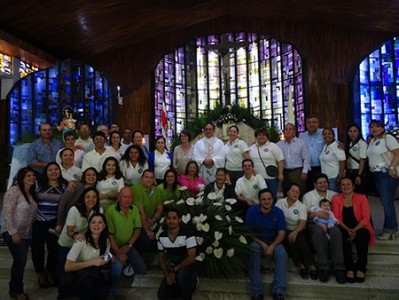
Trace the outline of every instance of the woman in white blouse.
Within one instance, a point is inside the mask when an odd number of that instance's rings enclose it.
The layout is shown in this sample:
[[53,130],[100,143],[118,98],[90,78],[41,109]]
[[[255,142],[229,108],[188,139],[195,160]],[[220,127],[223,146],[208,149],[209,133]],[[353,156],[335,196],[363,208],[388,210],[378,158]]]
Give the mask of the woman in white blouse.
[[[272,192],[274,198],[276,202],[279,182],[282,182],[284,178],[283,174],[284,168],[284,156],[282,151],[279,146],[274,143],[269,141],[269,133],[267,128],[258,128],[255,132],[256,143],[250,147],[250,156],[253,162],[254,168],[255,173],[261,175],[265,180],[267,186]],[[267,173],[266,168],[270,166],[274,166],[276,171],[273,175]]]
[[[380,195],[380,199],[384,209],[384,220],[383,231],[377,238],[382,240],[393,239],[398,238],[398,225],[394,202],[395,194],[399,184],[398,174],[396,171],[396,167],[399,162],[399,145],[396,139],[392,135],[386,134],[384,126],[382,122],[377,120],[372,120],[369,125],[370,132],[373,137],[369,144],[367,151],[367,155],[369,159],[369,163],[370,169],[373,174],[377,189]],[[383,152],[391,151],[393,154],[393,158],[389,165],[385,161],[383,157]]]
[[108,157],[104,162],[101,170],[98,176],[98,180],[96,188],[99,192],[100,200],[100,204],[104,211],[112,204],[117,200],[117,195],[124,186],[124,179],[122,173],[120,169],[118,160],[114,157]]
[[340,191],[340,181],[344,173],[346,162],[346,156],[343,150],[338,148],[338,144],[335,138],[335,134],[332,128],[326,127],[322,132],[323,137],[325,144],[319,157],[321,166],[322,173],[327,175],[328,179],[329,189],[339,193]]
[[166,143],[166,139],[162,136],[156,138],[155,145],[155,150],[149,153],[148,163],[149,165],[149,169],[154,172],[155,178],[158,184],[163,183],[164,173],[169,169],[173,167],[173,159],[171,153],[167,151],[165,147]]
[[121,140],[121,136],[119,132],[117,131],[112,131],[109,138],[110,144],[111,145],[107,147],[112,151],[114,157],[115,156],[119,162],[124,153],[124,148],[122,147]]
[[345,176],[351,178],[355,185],[355,192],[363,194],[367,194],[367,179],[365,175],[367,170],[366,169],[367,149],[368,145],[364,140],[360,128],[357,124],[353,124],[348,127],[347,132],[346,140],[345,149],[347,159],[346,166]]
[[149,168],[148,165],[147,160],[143,151],[141,147],[137,145],[130,145],[126,150],[120,162],[120,168],[124,177],[126,187],[127,186],[132,186],[140,181],[143,171]]
[[242,160],[250,157],[249,152],[249,148],[247,144],[242,140],[238,139],[239,130],[237,126],[233,125],[233,126],[229,127],[228,133],[229,139],[224,146],[224,150],[226,159],[225,168],[227,169],[230,179],[232,185],[235,186],[237,180],[244,175],[242,167]]
[[110,244],[108,238],[108,233],[106,220],[103,214],[97,213],[90,216],[88,229],[85,235],[85,240],[74,243],[69,253],[68,253],[65,265],[65,272],[73,272],[73,284],[74,290],[76,290],[81,300],[92,299],[96,299],[103,300],[107,299],[108,295],[107,283],[101,268],[108,263],[111,258],[110,251]]

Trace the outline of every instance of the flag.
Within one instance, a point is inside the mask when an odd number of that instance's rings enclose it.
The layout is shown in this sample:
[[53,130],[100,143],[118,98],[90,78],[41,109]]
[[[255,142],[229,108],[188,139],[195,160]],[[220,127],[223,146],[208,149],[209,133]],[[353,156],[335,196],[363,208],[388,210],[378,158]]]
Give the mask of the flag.
[[168,141],[167,123],[168,123],[167,119],[166,108],[166,104],[165,99],[163,99],[162,104],[161,121],[162,132],[162,136]]

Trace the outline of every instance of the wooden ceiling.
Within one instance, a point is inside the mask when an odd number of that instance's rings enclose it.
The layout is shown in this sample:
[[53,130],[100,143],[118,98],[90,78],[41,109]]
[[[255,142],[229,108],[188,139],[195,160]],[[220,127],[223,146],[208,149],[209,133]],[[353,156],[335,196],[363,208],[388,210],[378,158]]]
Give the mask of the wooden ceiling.
[[164,34],[168,34],[225,16],[240,16],[248,18],[260,18],[269,20],[323,23],[339,27],[391,33],[395,36],[399,31],[399,1],[389,0],[372,0],[368,1],[350,0],[195,0],[73,0],[62,1],[46,0],[35,1],[30,0],[2,0],[0,11],[0,49],[8,51],[7,54],[19,57],[23,56],[30,62],[36,61],[43,64],[47,61],[73,57],[88,62],[92,57],[112,52],[130,45],[150,40]]

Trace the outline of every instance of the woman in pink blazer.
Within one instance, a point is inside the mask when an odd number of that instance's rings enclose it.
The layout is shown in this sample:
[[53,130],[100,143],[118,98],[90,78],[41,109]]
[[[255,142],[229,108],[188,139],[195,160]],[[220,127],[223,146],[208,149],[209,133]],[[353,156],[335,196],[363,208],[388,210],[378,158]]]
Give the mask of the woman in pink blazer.
[[[343,237],[343,248],[344,260],[347,272],[346,275],[347,282],[351,283],[356,282],[364,282],[366,273],[368,251],[368,247],[374,246],[374,229],[370,221],[370,208],[366,195],[354,193],[354,184],[350,178],[343,178],[341,181],[341,187],[342,193],[334,196],[331,201],[332,205],[332,210],[339,223]],[[355,262],[352,256],[352,244],[355,244],[357,255],[357,261]]]

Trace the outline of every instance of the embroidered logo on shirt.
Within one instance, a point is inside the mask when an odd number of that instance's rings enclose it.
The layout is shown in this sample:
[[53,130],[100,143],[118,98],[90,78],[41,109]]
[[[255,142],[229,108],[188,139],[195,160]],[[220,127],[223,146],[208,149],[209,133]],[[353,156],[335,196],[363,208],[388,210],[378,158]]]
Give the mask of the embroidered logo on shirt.
[[331,152],[329,151],[327,151],[326,150],[325,155],[327,155]]
[[112,185],[117,185],[117,181],[112,181]]
[[264,152],[268,152],[269,150],[270,149],[266,148],[265,147]]
[[258,189],[259,187],[259,186],[255,184],[253,187],[254,189]]
[[75,174],[74,173],[73,178],[77,179],[79,177],[77,176],[79,175]]
[[238,145],[235,145],[234,148],[238,148]]
[[138,171],[138,173],[142,173],[143,169],[142,171],[142,168],[139,168]]
[[299,212],[298,209],[294,209],[293,212],[296,216]]
[[353,147],[353,151],[357,151],[357,147]]
[[380,141],[377,141],[375,145],[376,145],[376,146],[380,144]]

